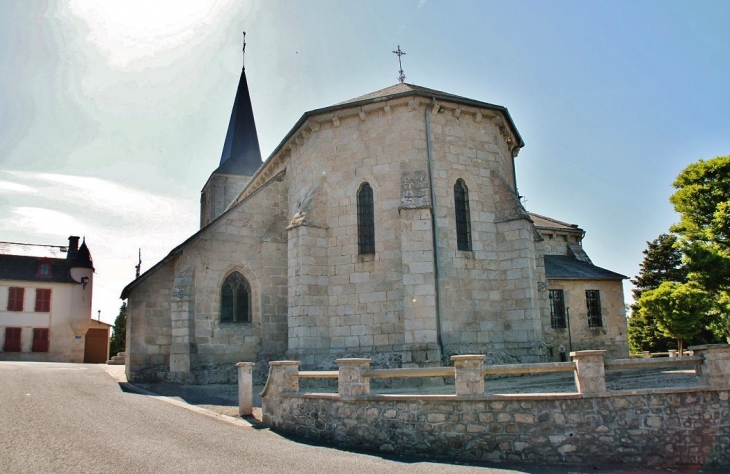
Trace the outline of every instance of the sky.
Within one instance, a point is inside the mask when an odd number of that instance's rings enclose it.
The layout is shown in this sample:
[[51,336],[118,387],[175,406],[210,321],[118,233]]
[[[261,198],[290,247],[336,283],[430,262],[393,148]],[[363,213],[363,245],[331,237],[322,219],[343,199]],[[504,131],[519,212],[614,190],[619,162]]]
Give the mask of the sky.
[[[262,153],[266,159],[305,111],[327,106],[398,83],[398,57],[391,52],[401,45],[406,82],[507,107],[526,145],[516,159],[518,186],[527,210],[578,225],[586,231],[584,247],[595,264],[633,278],[638,271],[646,245],[679,219],[668,201],[676,175],[691,162],[730,154],[730,63],[728,59],[730,2],[719,0],[502,1],[370,0],[366,2],[251,0],[0,0],[0,241],[65,245],[69,235],[85,236],[96,265],[93,314],[112,324],[119,310],[121,289],[133,279],[140,247],[144,272],[199,228],[199,192],[219,161],[242,64],[242,30],[247,32],[245,65]],[[630,282],[624,282],[627,302],[631,301]]]

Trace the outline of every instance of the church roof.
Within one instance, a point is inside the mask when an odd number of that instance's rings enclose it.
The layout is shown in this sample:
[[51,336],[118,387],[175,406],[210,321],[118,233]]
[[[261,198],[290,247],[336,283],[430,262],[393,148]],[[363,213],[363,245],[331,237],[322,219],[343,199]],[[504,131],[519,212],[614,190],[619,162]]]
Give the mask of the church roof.
[[251,176],[258,170],[262,163],[261,155],[247,81],[244,68],[240,77],[219,166],[213,173]]
[[367,103],[393,99],[401,96],[414,95],[430,98],[434,97],[437,99],[460,103],[466,105],[499,111],[504,114],[510,128],[518,140],[520,147],[524,147],[524,143],[506,108],[498,105],[479,101],[433,89],[406,83],[397,83],[397,84],[360,96],[338,103],[333,106],[307,112],[303,118],[313,115],[356,105],[364,105]]
[[570,231],[570,230],[582,232],[582,229],[579,228],[577,224],[572,224],[568,223],[552,218],[529,212],[529,214],[532,219],[534,224],[537,228]]
[[580,279],[583,280],[622,280],[628,277],[602,268],[589,263],[580,261],[570,256],[556,255],[544,255],[546,277],[549,279],[566,280]]

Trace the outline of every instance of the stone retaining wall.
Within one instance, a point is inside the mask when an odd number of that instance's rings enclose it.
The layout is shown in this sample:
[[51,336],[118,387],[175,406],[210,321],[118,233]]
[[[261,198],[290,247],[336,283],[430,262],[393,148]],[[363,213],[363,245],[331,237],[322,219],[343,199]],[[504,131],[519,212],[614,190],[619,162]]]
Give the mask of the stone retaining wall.
[[708,389],[650,391],[588,395],[489,396],[466,400],[456,396],[369,396],[357,399],[346,399],[336,395],[282,394],[277,414],[266,413],[265,422],[272,428],[304,438],[337,446],[433,458],[479,461],[519,461],[549,463],[600,464],[626,464],[634,466],[679,465],[689,464],[730,466],[730,390]]
[[[272,428],[304,438],[344,447],[451,460],[486,461],[517,461],[592,465],[625,464],[633,466],[730,465],[730,345],[695,346],[695,357],[683,358],[683,365],[696,365],[699,387],[606,392],[604,366],[621,367],[659,365],[665,362],[618,360],[603,362],[604,351],[583,351],[571,353],[574,362],[507,366],[483,366],[484,355],[453,356],[454,368],[370,370],[371,359],[338,359],[339,371],[321,376],[338,376],[338,394],[299,393],[299,361],[270,362],[269,382],[262,393],[263,422]],[[574,370],[577,393],[514,395],[485,395],[484,373],[534,373]],[[453,369],[456,395],[370,395],[370,381],[373,377],[442,375]],[[312,372],[300,376],[313,377]]]

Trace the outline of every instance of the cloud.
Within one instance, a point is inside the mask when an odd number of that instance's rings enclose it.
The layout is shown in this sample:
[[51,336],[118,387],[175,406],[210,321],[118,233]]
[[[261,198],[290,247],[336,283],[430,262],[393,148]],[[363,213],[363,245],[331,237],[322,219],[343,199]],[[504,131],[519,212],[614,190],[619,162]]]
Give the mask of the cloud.
[[33,193],[37,192],[35,188],[21,184],[11,182],[7,181],[0,181],[0,193],[6,192],[11,193]]
[[134,278],[134,266],[137,262],[138,250],[142,248],[143,270],[148,269],[198,229],[198,203],[190,199],[183,199],[147,192],[107,180],[85,176],[17,171],[0,171],[0,195],[10,195],[12,200],[0,199],[0,240],[65,246],[68,235],[84,236],[91,251],[96,271],[93,306],[95,316],[98,310],[102,310],[102,319],[112,323],[120,304],[119,298],[122,288]]
[[426,4],[427,0],[419,0],[418,7],[416,8],[420,9],[421,8]]

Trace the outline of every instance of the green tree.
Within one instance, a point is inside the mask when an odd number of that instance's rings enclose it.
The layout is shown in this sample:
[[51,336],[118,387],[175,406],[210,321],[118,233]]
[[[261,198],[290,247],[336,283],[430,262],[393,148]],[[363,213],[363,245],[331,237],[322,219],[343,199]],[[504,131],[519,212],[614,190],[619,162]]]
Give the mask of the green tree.
[[706,315],[712,310],[714,303],[709,294],[694,283],[667,282],[662,283],[658,288],[644,291],[638,302],[640,313],[646,317],[654,317],[658,328],[662,330],[665,335],[677,339],[678,348],[681,352],[684,347],[684,340],[693,338],[701,332],[706,323]]
[[658,328],[654,316],[650,314],[642,314],[638,302],[644,291],[658,288],[661,283],[668,281],[683,283],[687,281],[687,270],[682,261],[682,253],[678,246],[677,237],[671,234],[660,234],[657,239],[647,243],[647,248],[643,251],[644,259],[641,264],[639,274],[631,281],[635,286],[633,292],[635,303],[631,307],[631,316],[628,322],[628,339],[631,352],[649,351],[654,352],[665,352],[676,347],[676,341],[672,338],[665,335],[663,330]]
[[126,347],[126,326],[127,304],[125,300],[120,308],[118,316],[116,317],[110,342],[110,358],[120,352],[124,352]]
[[677,237],[671,234],[660,234],[657,239],[647,243],[647,247],[643,252],[644,258],[640,266],[639,274],[631,281],[635,286],[633,293],[635,300],[639,299],[643,291],[656,288],[665,281],[671,281],[683,283],[687,281],[687,270],[682,261],[683,255],[678,246]]
[[715,315],[718,320],[725,322],[724,326],[716,324],[712,325],[730,339],[730,329],[728,316],[730,296],[730,155],[705,161],[701,160],[686,167],[679,175],[673,184],[677,191],[671,196],[670,201],[680,215],[680,221],[670,229],[682,237],[681,244],[689,274],[689,280],[696,282],[712,295],[715,300]]

